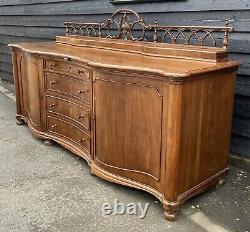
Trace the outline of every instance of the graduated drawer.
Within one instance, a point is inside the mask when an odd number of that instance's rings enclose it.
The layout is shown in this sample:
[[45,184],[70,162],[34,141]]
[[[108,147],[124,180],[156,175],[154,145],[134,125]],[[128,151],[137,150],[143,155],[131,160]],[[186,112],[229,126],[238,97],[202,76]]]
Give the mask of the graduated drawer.
[[83,148],[89,153],[90,153],[90,135],[85,132],[85,131],[73,124],[62,119],[47,115],[47,129],[49,132],[62,138],[73,142],[77,144]]
[[46,108],[47,112],[51,112],[66,117],[79,123],[87,130],[89,131],[90,129],[90,110],[85,107],[79,105],[75,103],[68,100],[53,96],[46,96]]
[[61,73],[61,72],[66,74],[67,75],[72,75],[78,78],[84,78],[89,79],[89,70],[79,65],[75,64],[69,58],[66,58],[57,60],[51,59],[45,59],[44,62],[44,68],[48,70],[51,70],[57,72],[57,71]]
[[46,83],[46,89],[52,91],[66,95],[76,98],[85,102],[89,104],[90,102],[91,90],[90,83],[89,81],[79,80],[66,76],[64,76],[59,74],[51,73],[45,73]]

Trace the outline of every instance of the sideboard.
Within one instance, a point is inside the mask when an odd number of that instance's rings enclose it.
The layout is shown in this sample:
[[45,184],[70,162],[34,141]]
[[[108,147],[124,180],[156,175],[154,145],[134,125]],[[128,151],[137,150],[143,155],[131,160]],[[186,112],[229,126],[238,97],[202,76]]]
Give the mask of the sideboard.
[[[13,68],[16,96],[17,124],[27,124],[34,136],[43,139],[46,145],[52,145],[54,141],[88,161],[91,173],[109,181],[144,190],[152,194],[162,202],[166,219],[174,221],[181,205],[189,198],[208,189],[215,187],[228,171],[228,157],[230,140],[235,78],[239,62],[228,60],[228,33],[233,29],[227,26],[223,27],[207,27],[161,26],[157,22],[148,26],[135,12],[125,9],[114,13],[107,23],[76,23],[65,21],[66,35],[57,37],[55,42],[10,44],[13,56]],[[214,32],[222,33],[221,42],[222,47],[216,47]],[[184,44],[178,43],[181,35]],[[152,43],[147,38],[150,31]],[[170,41],[162,43],[167,36]],[[134,30],[136,24],[141,30]],[[208,38],[211,46],[205,44]],[[114,20],[118,15],[120,21]]]

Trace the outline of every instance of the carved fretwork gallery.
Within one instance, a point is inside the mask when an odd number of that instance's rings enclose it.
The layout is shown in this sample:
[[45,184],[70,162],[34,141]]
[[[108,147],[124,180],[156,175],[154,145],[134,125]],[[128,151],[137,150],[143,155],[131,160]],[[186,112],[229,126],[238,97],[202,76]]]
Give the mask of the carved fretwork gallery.
[[222,44],[225,49],[228,47],[228,32],[232,32],[234,28],[227,26],[230,24],[226,18],[224,27],[206,26],[173,26],[159,25],[157,20],[152,24],[146,25],[143,19],[134,11],[127,9],[121,9],[112,14],[112,15],[107,21],[107,23],[79,23],[66,21],[64,24],[66,27],[66,33],[67,35],[71,34],[97,37],[101,38],[104,37],[114,39],[121,39],[137,41],[141,41],[164,42],[176,44],[177,43],[181,43],[186,45],[209,46],[215,47],[217,43],[214,33],[223,33]]
[[[65,22],[67,36],[57,36],[56,42],[11,44],[13,56],[13,70],[16,90],[17,124],[27,124],[34,136],[45,140],[45,145],[51,145],[56,142],[87,161],[92,174],[113,182],[147,191],[152,194],[162,202],[165,217],[169,220],[175,220],[180,206],[190,197],[216,186],[228,171],[228,156],[230,140],[235,78],[239,62],[229,61],[226,48],[228,44],[228,32],[233,30],[230,27],[164,26],[157,23],[146,25],[137,13],[127,9],[116,11],[106,23],[81,23]],[[221,47],[216,47],[217,34],[222,34]]]

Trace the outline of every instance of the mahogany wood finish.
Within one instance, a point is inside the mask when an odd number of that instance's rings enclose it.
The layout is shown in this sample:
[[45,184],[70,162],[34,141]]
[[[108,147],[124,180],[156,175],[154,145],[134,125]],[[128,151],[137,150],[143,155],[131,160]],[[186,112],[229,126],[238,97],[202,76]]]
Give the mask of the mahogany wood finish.
[[176,219],[179,208],[187,199],[210,188],[215,187],[228,170],[228,155],[230,140],[235,73],[240,63],[227,60],[227,51],[222,48],[214,48],[185,45],[162,44],[114,39],[69,35],[58,37],[55,43],[44,43],[10,44],[13,52],[14,75],[16,90],[17,124],[26,123],[36,137],[44,139],[48,146],[54,141],[87,160],[93,174],[109,181],[144,190],[152,194],[162,202],[165,217],[170,220]]

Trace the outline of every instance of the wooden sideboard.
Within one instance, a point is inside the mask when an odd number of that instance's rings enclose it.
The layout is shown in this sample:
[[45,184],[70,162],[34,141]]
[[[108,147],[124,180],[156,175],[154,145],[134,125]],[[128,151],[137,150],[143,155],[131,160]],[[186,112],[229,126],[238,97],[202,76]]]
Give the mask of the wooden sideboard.
[[[228,158],[230,139],[235,78],[239,62],[227,61],[228,53],[225,48],[188,45],[153,43],[143,41],[123,40],[117,37],[105,38],[69,34],[57,37],[56,42],[11,44],[13,54],[14,76],[16,90],[17,124],[26,123],[34,136],[45,140],[46,145],[52,145],[54,140],[72,152],[84,158],[88,163],[92,174],[113,182],[144,190],[152,194],[162,202],[165,217],[170,220],[174,220],[182,203],[193,196],[217,185],[228,170]],[[72,24],[66,22],[67,32]],[[93,27],[100,31],[100,23]],[[149,28],[155,32],[154,28]]]

